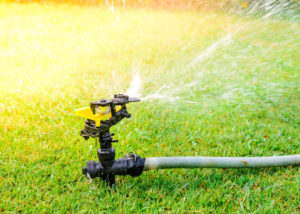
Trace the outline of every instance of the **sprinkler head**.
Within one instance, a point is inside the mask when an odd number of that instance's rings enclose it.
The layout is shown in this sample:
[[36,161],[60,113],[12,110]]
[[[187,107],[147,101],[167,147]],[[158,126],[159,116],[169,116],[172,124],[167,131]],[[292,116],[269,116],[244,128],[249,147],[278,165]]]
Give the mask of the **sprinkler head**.
[[116,124],[124,118],[130,118],[131,114],[126,110],[126,104],[133,102],[138,102],[141,100],[137,98],[130,98],[129,96],[122,94],[117,94],[111,99],[102,99],[91,102],[89,107],[84,108],[76,110],[76,115],[86,118],[86,126],[81,135],[86,139],[89,137],[94,137],[98,136],[96,132],[108,130],[112,126]]

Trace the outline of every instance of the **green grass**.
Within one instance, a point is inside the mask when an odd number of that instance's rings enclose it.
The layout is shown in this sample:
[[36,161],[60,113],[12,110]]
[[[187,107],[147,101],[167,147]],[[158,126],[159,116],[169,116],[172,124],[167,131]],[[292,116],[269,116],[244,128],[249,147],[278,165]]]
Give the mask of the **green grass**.
[[[144,83],[144,95],[155,93],[163,84],[174,85],[171,89],[162,91],[163,95],[180,96],[184,98],[175,102],[160,100],[130,104],[129,110],[134,116],[129,120],[125,120],[113,128],[119,143],[115,144],[118,158],[132,151],[144,157],[165,156],[256,156],[300,154],[300,75],[299,52],[300,48],[299,23],[285,19],[264,19],[230,15],[222,13],[134,9],[117,9],[113,12],[101,7],[82,7],[67,5],[13,4],[0,4],[0,92],[0,212],[25,212],[29,213],[58,212],[159,213],[164,212],[179,213],[193,211],[204,213],[298,213],[300,203],[300,172],[298,167],[262,169],[223,170],[219,169],[167,170],[145,172],[138,178],[118,177],[116,188],[110,192],[98,179],[92,182],[80,173],[87,160],[96,160],[96,148],[93,140],[85,141],[78,135],[85,122],[74,115],[74,110],[88,105],[90,101],[110,96],[114,93],[125,92],[135,71],[139,71]],[[209,51],[217,41],[221,41],[214,51]],[[229,40],[223,38],[235,31]],[[201,60],[193,64],[198,56],[202,56]],[[187,87],[192,81],[196,85]],[[199,103],[181,102],[187,100]]]

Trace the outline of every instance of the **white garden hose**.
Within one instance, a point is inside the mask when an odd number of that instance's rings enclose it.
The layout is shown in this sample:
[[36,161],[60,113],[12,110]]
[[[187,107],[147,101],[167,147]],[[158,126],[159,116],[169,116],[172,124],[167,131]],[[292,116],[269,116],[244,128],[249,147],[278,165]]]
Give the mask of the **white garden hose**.
[[180,168],[253,168],[268,167],[289,166],[293,166],[300,165],[300,155],[289,155],[285,156],[281,156],[261,157],[159,157],[145,158],[144,171],[157,169]]

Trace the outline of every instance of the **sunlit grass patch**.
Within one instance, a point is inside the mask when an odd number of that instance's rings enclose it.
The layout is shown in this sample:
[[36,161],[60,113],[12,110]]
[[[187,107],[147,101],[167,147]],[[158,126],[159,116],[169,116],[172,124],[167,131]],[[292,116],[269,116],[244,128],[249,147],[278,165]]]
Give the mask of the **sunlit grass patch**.
[[299,23],[287,20],[247,17],[211,12],[148,10],[144,9],[115,9],[111,11],[104,7],[81,7],[73,5],[13,4],[0,4],[0,161],[0,193],[1,197],[0,211],[47,212],[69,211],[96,212],[103,210],[109,212],[128,212],[140,210],[147,212],[179,211],[224,212],[297,212],[299,189],[299,168],[240,170],[171,170],[144,173],[140,178],[118,178],[116,190],[110,192],[97,180],[92,182],[81,175],[81,168],[87,160],[96,159],[96,147],[93,141],[84,141],[79,135],[85,121],[74,116],[74,110],[87,105],[94,99],[107,98],[113,94],[126,91],[135,72],[139,72],[143,82],[143,96],[153,94],[164,85],[170,86],[160,92],[168,98],[138,103],[129,106],[129,112],[134,114],[132,119],[121,122],[113,131],[121,142],[115,145],[118,157],[133,151],[144,157],[159,156],[255,156],[293,154],[299,153],[300,90],[299,85]]

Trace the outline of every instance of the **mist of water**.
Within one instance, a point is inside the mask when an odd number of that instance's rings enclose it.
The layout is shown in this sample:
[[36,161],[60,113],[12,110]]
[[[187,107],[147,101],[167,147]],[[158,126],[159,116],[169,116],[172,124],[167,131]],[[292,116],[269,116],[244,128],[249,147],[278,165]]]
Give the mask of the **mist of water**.
[[[193,104],[211,103],[218,100],[224,101],[239,102],[239,104],[250,104],[262,93],[266,95],[271,99],[275,99],[285,94],[284,85],[281,83],[264,81],[263,78],[256,77],[254,71],[249,81],[242,79],[240,83],[238,79],[241,73],[252,70],[250,60],[254,61],[253,50],[253,45],[246,46],[244,49],[237,49],[237,53],[226,54],[222,62],[226,61],[227,67],[223,64],[217,65],[215,59],[219,51],[230,52],[232,47],[244,39],[255,41],[255,37],[258,35],[255,30],[264,27],[262,33],[271,35],[270,34],[274,33],[272,26],[266,27],[265,22],[277,22],[276,18],[283,16],[288,17],[285,23],[293,28],[297,28],[297,20],[300,16],[294,12],[298,9],[291,6],[289,2],[285,1],[279,3],[274,0],[268,0],[266,1],[258,1],[249,6],[243,16],[252,16],[259,14],[258,20],[261,20],[262,25],[259,22],[247,23],[234,27],[234,32],[229,27],[224,34],[207,47],[203,49],[189,61],[183,63],[182,70],[174,72],[180,72],[183,76],[188,75],[194,76],[188,81],[179,83],[172,80],[166,81],[157,89],[146,92],[142,92],[142,79],[139,73],[136,73],[127,91],[128,95],[141,98],[142,101],[149,101],[158,100],[166,102],[179,103],[183,102]],[[201,98],[193,99],[196,92],[204,90],[207,86],[206,79],[212,75],[218,77],[222,77],[223,87],[215,90],[206,94],[204,92]],[[272,53],[273,44],[262,50],[267,55]],[[263,62],[255,66],[265,68],[270,68],[273,66]],[[297,43],[300,38],[300,32],[297,37],[292,41],[280,41],[282,42]],[[241,63],[249,58],[249,67],[246,67]],[[249,34],[241,34],[247,28],[253,31]],[[232,79],[237,79],[235,82],[229,83]],[[214,69],[207,70],[207,67],[214,67]],[[292,51],[295,47],[289,47]],[[284,35],[290,32],[283,32]],[[275,42],[274,46],[279,45]]]
[[131,82],[130,87],[127,89],[126,94],[130,96],[130,97],[134,97],[139,98],[141,97],[142,89],[142,82],[139,72],[137,72],[134,76],[134,77]]

